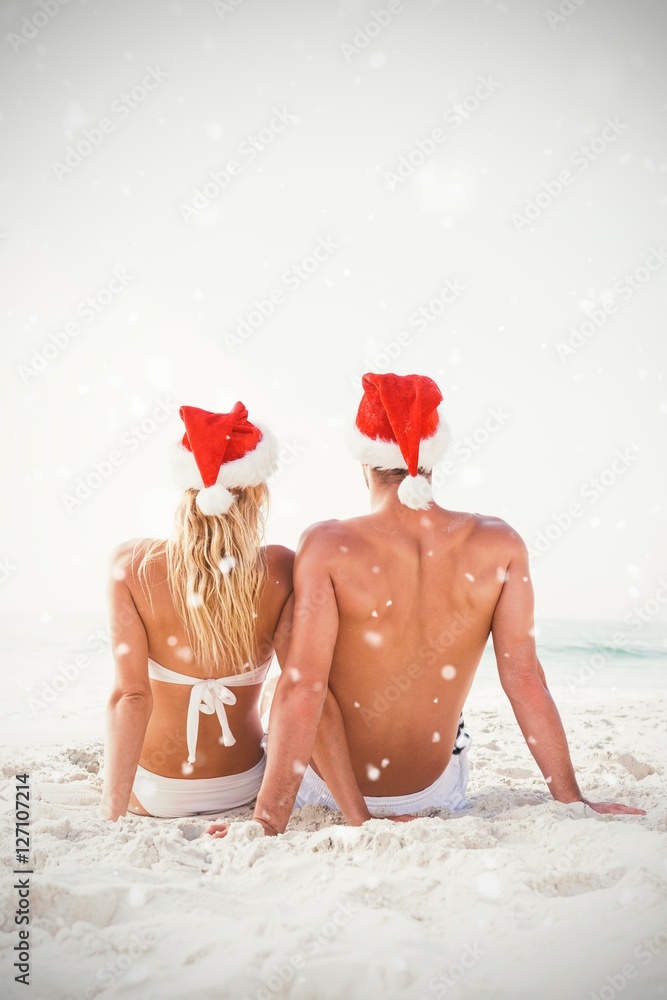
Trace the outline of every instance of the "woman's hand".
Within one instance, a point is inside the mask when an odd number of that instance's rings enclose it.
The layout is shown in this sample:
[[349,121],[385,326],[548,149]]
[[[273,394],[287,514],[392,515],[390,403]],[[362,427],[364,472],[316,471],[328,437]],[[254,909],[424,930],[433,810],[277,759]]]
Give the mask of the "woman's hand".
[[206,831],[204,835],[209,835],[214,838],[219,839],[223,838],[226,836],[231,824],[227,823],[221,824],[211,824]]
[[[203,834],[208,835],[215,839],[221,839],[226,837],[233,823],[223,823],[219,824],[211,824]],[[253,817],[252,821],[245,822],[252,822],[260,826],[264,836],[277,836],[278,832],[270,824],[263,820]]]

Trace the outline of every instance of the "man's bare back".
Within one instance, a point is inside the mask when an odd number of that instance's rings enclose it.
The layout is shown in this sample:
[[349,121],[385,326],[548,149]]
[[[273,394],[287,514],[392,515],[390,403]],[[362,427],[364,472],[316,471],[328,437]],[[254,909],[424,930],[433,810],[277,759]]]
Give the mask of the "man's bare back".
[[[369,804],[400,817],[431,802],[445,808],[460,808],[467,780],[467,767],[453,761],[458,720],[487,640],[491,633],[500,679],[526,742],[555,799],[562,802],[586,801],[579,789],[562,723],[537,656],[534,635],[534,603],[527,549],[519,535],[501,519],[446,510],[434,504],[430,474],[447,449],[448,430],[438,410],[443,398],[438,386],[428,376],[367,373],[362,378],[363,395],[358,409],[352,441],[369,489],[372,514],[342,522],[324,522],[303,534],[295,561],[293,630],[287,660],[273,703],[267,767],[253,815],[271,835],[284,831],[293,803],[338,805],[349,823],[356,825],[370,817]],[[599,812],[637,812],[618,803],[588,803]]]
[[619,803],[590,803],[579,790],[562,723],[536,652],[533,619],[534,602],[527,548],[519,534],[501,519],[446,510],[432,503],[426,512],[409,509],[376,476],[374,470],[367,470],[372,513],[355,519],[317,524],[303,534],[295,564],[295,611],[287,665],[276,690],[270,725],[268,765],[253,815],[269,834],[284,830],[307,763],[321,774],[317,761],[329,770],[325,780],[349,823],[355,825],[369,818],[363,795],[386,801],[427,789],[443,775],[452,756],[458,720],[489,634],[492,638],[500,680],[528,746],[554,798],[562,802],[583,801],[601,813],[642,813]]
[[317,548],[330,567],[340,622],[328,682],[342,713],[355,775],[362,795],[406,795],[428,786],[442,773],[452,754],[459,717],[490,632],[494,610],[504,582],[516,533],[501,519],[446,510],[433,504],[428,511],[415,511],[396,504],[347,521],[330,521],[311,527],[307,544]]

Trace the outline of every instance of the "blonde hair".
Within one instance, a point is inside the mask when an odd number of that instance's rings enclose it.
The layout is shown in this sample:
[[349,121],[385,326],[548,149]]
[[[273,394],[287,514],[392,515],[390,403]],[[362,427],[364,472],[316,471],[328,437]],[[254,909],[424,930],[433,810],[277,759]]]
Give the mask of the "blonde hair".
[[266,560],[261,550],[266,520],[269,488],[263,483],[233,491],[237,498],[225,514],[213,516],[201,514],[196,502],[197,489],[186,490],[175,514],[173,531],[166,543],[157,541],[148,548],[139,567],[139,575],[150,600],[147,570],[160,551],[166,554],[168,583],[176,612],[183,623],[194,659],[203,664],[210,664],[227,675],[240,673],[256,665],[254,661],[257,651],[257,609],[266,571]]

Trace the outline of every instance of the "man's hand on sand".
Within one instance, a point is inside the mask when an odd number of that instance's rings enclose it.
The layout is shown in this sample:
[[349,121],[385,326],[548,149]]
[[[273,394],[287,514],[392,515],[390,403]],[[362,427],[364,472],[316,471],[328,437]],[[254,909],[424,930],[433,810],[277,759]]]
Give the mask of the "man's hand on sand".
[[646,815],[646,811],[641,809],[627,806],[619,803],[609,802],[602,802],[594,803],[582,798],[583,802],[596,812],[601,814],[624,815]]

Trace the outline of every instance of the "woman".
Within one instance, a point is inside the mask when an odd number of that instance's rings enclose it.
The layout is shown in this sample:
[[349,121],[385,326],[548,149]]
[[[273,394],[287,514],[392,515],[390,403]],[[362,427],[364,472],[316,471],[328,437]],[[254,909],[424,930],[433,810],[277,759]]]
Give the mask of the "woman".
[[276,468],[276,448],[272,436],[249,421],[246,408],[239,401],[229,414],[215,414],[193,407],[180,407],[186,430],[174,462],[177,483],[186,490],[176,513],[173,534],[167,541],[137,540],[121,545],[113,557],[110,587],[111,633],[114,638],[115,682],[108,706],[103,815],[114,821],[127,812],[166,818],[227,811],[255,800],[266,764],[259,704],[261,688],[274,652],[282,662],[291,625],[293,552],[283,546],[261,546],[268,490],[265,481]]

